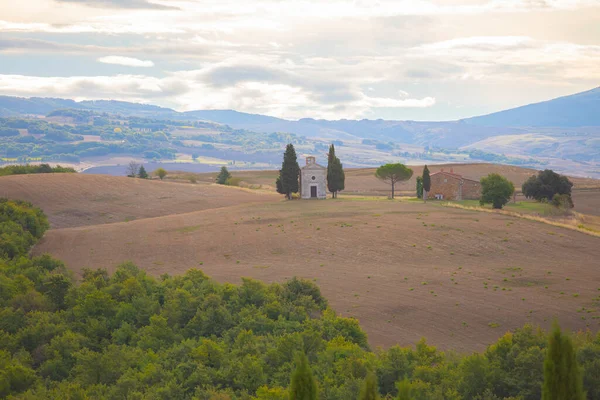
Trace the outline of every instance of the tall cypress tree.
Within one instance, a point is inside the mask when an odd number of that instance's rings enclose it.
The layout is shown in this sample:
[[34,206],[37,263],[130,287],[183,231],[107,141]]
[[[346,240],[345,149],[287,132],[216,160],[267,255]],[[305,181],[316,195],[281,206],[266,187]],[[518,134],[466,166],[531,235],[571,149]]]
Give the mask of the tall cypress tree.
[[306,355],[302,353],[298,358],[296,370],[293,372],[290,385],[289,394],[289,400],[316,400],[318,397],[317,383],[312,374]]
[[329,150],[328,156],[327,177],[327,183],[328,189],[332,194],[333,198],[337,198],[337,193],[343,190],[345,186],[345,174],[340,160],[336,157],[335,153],[335,149],[333,144],[331,144]]
[[422,197],[423,199],[423,180],[422,176],[417,176],[416,179],[416,186],[417,198],[421,199]]
[[544,363],[544,382],[542,388],[542,400],[584,400],[583,384],[581,368],[577,364],[576,356],[571,339],[568,335],[562,334],[559,327],[556,323],[550,336],[546,356]]
[[279,183],[276,182],[276,185],[281,187],[281,191],[285,194],[288,199],[292,199],[292,193],[297,193],[299,189],[299,182],[300,168],[297,161],[297,156],[293,144],[288,144],[285,151],[281,170],[280,169]]
[[358,400],[379,400],[380,396],[378,390],[377,377],[373,372],[369,372],[366,377],[360,392]]
[[336,157],[335,154],[335,149],[332,143],[329,148],[328,156],[327,175],[327,187],[330,192],[335,199],[336,183],[334,178],[333,167],[333,163]]
[[396,385],[398,392],[398,394],[396,398],[398,400],[414,400],[414,398],[412,394],[412,385],[409,380],[406,377],[402,380],[397,382]]
[[428,197],[428,194],[431,188],[431,183],[430,172],[426,164],[424,167],[422,178],[423,192],[423,199],[426,201]]
[[138,177],[143,179],[147,179],[148,178],[148,174],[143,165],[141,165],[139,169]]

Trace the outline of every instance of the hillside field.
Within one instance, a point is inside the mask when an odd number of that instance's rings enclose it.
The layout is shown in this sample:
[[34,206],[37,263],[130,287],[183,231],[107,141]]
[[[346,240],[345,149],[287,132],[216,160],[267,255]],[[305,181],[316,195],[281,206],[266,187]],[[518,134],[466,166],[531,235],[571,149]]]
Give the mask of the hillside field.
[[[115,269],[116,265],[129,259],[156,277],[164,273],[179,274],[195,266],[221,282],[239,282],[240,277],[251,277],[277,283],[296,276],[315,280],[337,313],[358,318],[373,346],[409,345],[424,337],[435,346],[465,352],[483,349],[507,331],[531,322],[546,327],[557,317],[565,328],[597,331],[600,326],[600,279],[596,265],[600,256],[599,237],[512,216],[444,207],[437,203],[406,200],[389,201],[386,197],[342,196],[338,200],[312,201],[284,201],[266,188],[273,171],[238,173],[250,185],[266,185],[257,190],[217,186],[206,181],[196,184],[77,174],[58,174],[0,177],[0,195],[32,201],[48,214],[52,227],[34,249],[34,254],[50,253],[65,262],[79,277],[84,267]],[[376,194],[380,184],[368,170],[347,170],[348,192]],[[454,171],[476,179],[476,174],[487,174],[477,166],[454,166]],[[594,209],[594,190],[590,190],[586,204]],[[587,180],[575,183],[592,187],[597,181]],[[514,176],[530,176],[530,171],[514,171]]]

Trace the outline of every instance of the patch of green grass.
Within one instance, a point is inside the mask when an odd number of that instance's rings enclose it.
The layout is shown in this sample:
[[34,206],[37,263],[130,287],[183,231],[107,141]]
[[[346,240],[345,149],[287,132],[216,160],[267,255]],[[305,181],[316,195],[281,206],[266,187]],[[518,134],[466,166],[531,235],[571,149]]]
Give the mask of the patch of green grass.
[[[534,214],[545,214],[549,211],[551,206],[547,204],[534,201],[520,201],[516,203],[509,202],[507,205],[505,205],[504,209],[511,211],[523,213]],[[460,201],[456,201],[450,202],[469,207],[486,208],[492,209],[492,205],[488,204],[481,206],[478,200],[464,200]]]
[[202,228],[202,225],[195,225],[191,226],[184,227],[177,229],[177,232],[182,233],[187,233],[195,231]]
[[488,326],[492,328],[495,328],[500,327],[500,324],[495,322],[492,322],[488,323]]

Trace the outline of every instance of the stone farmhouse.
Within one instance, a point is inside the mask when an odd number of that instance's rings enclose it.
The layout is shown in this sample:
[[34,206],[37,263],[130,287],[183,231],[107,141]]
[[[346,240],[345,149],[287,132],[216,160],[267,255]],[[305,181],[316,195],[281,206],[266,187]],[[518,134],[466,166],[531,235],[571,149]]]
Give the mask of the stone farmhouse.
[[441,171],[430,174],[431,182],[431,189],[428,195],[428,199],[449,200],[479,199],[481,192],[481,185],[479,181],[468,179],[458,174],[455,174],[451,168],[449,173],[441,169]]
[[305,166],[301,168],[300,177],[300,194],[302,199],[325,199],[327,192],[327,168],[316,163],[315,157],[307,157]]

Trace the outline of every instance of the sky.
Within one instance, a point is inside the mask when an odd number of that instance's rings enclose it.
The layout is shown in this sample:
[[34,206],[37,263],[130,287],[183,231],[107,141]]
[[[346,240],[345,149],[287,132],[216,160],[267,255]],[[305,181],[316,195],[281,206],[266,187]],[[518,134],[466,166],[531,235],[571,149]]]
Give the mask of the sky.
[[0,0],[0,95],[120,100],[159,105],[182,111],[202,109],[230,109],[285,118],[452,120],[483,114],[600,87],[600,0],[149,0]]

